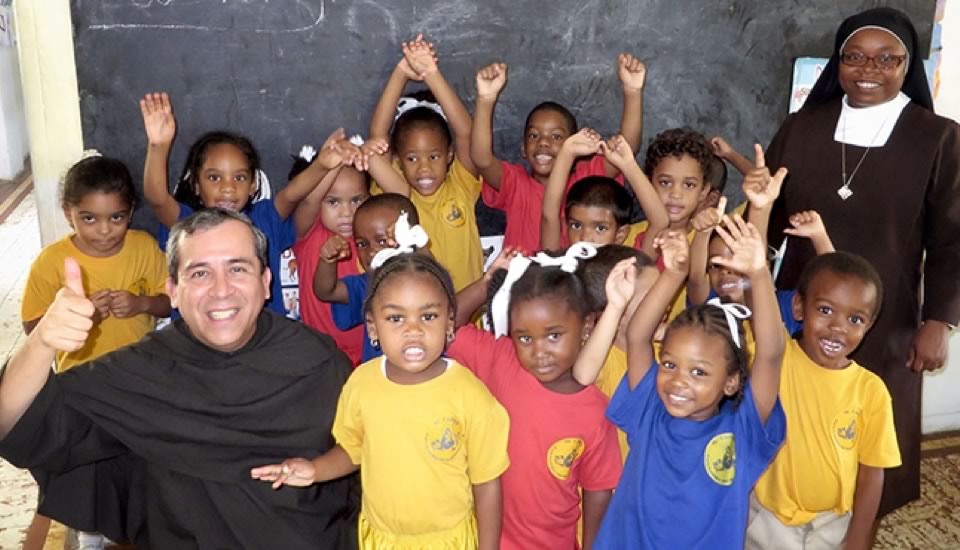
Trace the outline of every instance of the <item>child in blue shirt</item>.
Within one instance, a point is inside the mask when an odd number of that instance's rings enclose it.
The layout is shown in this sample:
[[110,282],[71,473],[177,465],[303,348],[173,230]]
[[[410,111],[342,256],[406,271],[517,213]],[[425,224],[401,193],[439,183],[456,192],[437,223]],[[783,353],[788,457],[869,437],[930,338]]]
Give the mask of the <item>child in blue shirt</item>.
[[[371,197],[356,209],[353,220],[355,245],[363,273],[337,279],[337,262],[346,259],[350,253],[349,243],[341,236],[335,235],[326,241],[320,250],[320,258],[314,278],[313,289],[318,299],[331,304],[331,316],[338,329],[346,331],[364,323],[363,304],[367,296],[369,276],[372,271],[371,262],[376,254],[386,248],[395,248],[394,227],[400,215],[405,213],[410,227],[419,224],[419,217],[416,208],[408,197],[394,193],[384,193]],[[369,339],[365,327],[361,364],[382,354],[381,350]]]
[[[743,305],[699,305],[684,311],[668,326],[658,358],[651,341],[664,313],[685,280],[688,269],[689,251],[685,234],[675,229],[657,237],[655,245],[662,251],[665,269],[634,314],[628,329],[628,372],[611,401],[606,416],[627,434],[631,450],[619,483],[594,544],[594,548],[689,549],[743,548],[750,490],[783,443],[786,420],[778,399],[778,386],[785,339],[761,236],[755,227],[737,217],[716,230],[734,253],[731,258],[713,258],[714,262],[744,274],[750,279],[754,309],[753,324],[757,346],[748,383],[748,356],[743,348],[737,317],[747,316]],[[596,337],[585,347],[581,359],[597,355],[600,360],[578,360],[575,374],[581,383],[590,383],[595,377],[610,341]],[[594,330],[613,338],[622,312],[608,306]]]

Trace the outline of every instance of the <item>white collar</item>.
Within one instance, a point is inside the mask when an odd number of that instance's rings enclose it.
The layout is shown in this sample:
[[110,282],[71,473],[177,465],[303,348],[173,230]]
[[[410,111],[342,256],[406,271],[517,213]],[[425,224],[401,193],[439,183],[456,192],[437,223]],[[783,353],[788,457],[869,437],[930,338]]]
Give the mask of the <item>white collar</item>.
[[902,111],[910,102],[910,98],[901,91],[895,98],[882,104],[861,108],[850,107],[847,95],[843,96],[841,113],[836,126],[834,138],[837,142],[863,147],[879,147],[885,145],[891,134]]

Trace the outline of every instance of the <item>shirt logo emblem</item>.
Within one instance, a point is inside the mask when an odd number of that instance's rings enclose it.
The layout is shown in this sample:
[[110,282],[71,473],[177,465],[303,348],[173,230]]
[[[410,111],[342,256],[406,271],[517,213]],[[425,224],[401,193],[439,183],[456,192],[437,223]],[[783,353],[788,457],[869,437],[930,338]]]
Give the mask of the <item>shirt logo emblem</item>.
[[585,448],[585,444],[583,440],[579,438],[565,438],[555,442],[549,449],[547,455],[547,462],[548,468],[554,477],[560,480],[566,480],[569,476],[572,468],[577,459],[583,454]]
[[727,432],[713,437],[707,445],[704,452],[704,466],[707,473],[714,482],[723,486],[729,486],[733,483],[735,476],[735,442],[733,433]]
[[838,414],[834,419],[832,425],[832,431],[833,439],[839,447],[845,450],[851,450],[856,446],[859,429],[858,422],[859,410],[849,409]]
[[462,442],[464,438],[463,427],[459,419],[452,417],[446,417],[435,421],[428,429],[425,439],[426,448],[428,452],[434,459],[442,461],[447,461],[455,457],[462,446]]

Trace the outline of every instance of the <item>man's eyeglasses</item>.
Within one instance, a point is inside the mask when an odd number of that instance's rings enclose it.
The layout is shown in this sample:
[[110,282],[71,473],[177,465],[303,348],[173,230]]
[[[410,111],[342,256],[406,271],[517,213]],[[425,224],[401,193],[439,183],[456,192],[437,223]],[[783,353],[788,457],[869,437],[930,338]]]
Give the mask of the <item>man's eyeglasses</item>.
[[854,67],[862,67],[871,59],[877,68],[885,70],[891,70],[897,68],[903,63],[907,56],[906,55],[884,54],[876,56],[868,56],[859,52],[849,52],[841,54],[840,59],[843,64]]

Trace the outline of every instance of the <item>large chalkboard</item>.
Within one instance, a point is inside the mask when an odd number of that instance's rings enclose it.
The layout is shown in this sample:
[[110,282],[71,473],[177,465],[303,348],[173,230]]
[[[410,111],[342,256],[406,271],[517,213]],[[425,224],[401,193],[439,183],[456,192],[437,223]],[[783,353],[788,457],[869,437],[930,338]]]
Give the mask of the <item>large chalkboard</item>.
[[800,56],[828,56],[841,19],[864,8],[885,4],[908,12],[921,33],[921,43],[928,48],[935,0],[894,0],[883,2],[860,0],[705,0],[680,2],[669,0],[71,0],[85,145],[123,159],[138,174],[146,147],[137,102],[146,91],[169,90],[174,100],[179,129],[170,172],[178,175],[190,143],[205,130],[231,128],[249,135],[258,147],[275,188],[283,186],[290,163],[288,155],[305,143],[318,143],[337,126],[363,134],[384,82],[400,57],[399,44],[421,31],[436,44],[444,74],[472,109],[475,70],[500,59],[510,65],[509,82],[495,113],[495,150],[502,158],[517,160],[524,117],[534,104],[550,98],[571,108],[581,123],[608,135],[617,130],[622,102],[613,64],[618,53],[628,50],[648,64],[644,125],[645,140],[667,127],[688,126],[710,135],[722,135],[745,153],[755,141],[767,143],[786,114],[793,58]]

